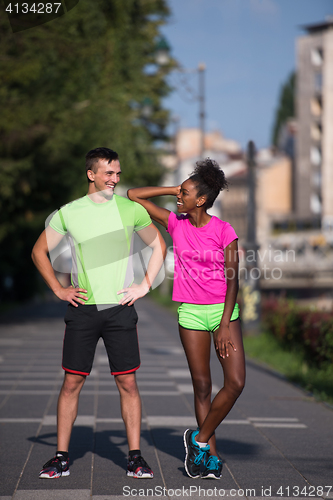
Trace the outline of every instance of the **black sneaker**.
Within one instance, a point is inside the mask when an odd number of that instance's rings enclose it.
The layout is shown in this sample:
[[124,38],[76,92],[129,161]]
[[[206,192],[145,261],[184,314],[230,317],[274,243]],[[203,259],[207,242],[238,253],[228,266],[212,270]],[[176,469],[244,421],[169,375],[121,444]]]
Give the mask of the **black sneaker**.
[[217,456],[209,455],[209,456],[206,462],[202,464],[203,466],[201,474],[201,478],[207,478],[220,479],[222,475],[222,466],[223,466],[222,462]]
[[210,449],[209,445],[201,448],[196,442],[193,438],[200,432],[187,429],[184,434],[184,443],[186,451],[185,462],[184,460],[185,469],[188,475],[192,478],[196,478],[200,477],[200,468],[202,460],[208,461],[208,453]]
[[147,463],[143,458],[141,455],[134,455],[131,461],[128,457],[127,468],[127,476],[137,478],[153,478],[153,472]]
[[69,465],[69,459],[65,460],[63,456],[59,455],[60,456],[56,456],[43,465],[43,467],[39,474],[39,478],[50,478],[48,479],[58,478],[62,476],[70,476]]

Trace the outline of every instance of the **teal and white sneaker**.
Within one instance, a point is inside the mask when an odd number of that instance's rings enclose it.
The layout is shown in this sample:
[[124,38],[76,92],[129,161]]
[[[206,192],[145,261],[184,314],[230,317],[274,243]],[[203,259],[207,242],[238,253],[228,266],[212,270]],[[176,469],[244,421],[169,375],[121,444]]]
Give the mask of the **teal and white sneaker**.
[[184,442],[186,453],[185,462],[184,460],[185,469],[188,475],[192,478],[200,478],[200,470],[202,462],[208,461],[208,453],[210,448],[209,445],[201,448],[196,442],[194,438],[199,432],[198,430],[196,431],[187,429],[184,434]]
[[207,460],[203,463],[202,464],[201,474],[201,478],[207,478],[220,479],[222,475],[222,470],[223,464],[221,460],[216,456],[212,455],[209,455]]

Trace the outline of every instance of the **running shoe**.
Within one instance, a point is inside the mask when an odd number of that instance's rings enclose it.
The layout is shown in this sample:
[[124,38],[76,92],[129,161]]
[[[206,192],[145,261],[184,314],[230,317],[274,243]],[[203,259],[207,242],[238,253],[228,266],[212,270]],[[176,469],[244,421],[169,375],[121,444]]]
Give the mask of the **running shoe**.
[[209,445],[201,448],[196,442],[194,438],[200,432],[187,429],[184,434],[184,443],[186,451],[185,462],[184,460],[185,469],[188,475],[192,478],[196,478],[200,477],[200,468],[203,461],[208,461],[208,453],[210,449]]
[[203,466],[201,474],[201,478],[207,478],[220,479],[222,475],[222,466],[223,466],[222,462],[218,457],[210,454],[206,462],[202,464]]
[[153,478],[153,472],[147,463],[141,455],[134,455],[131,461],[128,457],[127,468],[127,476],[137,478]]
[[65,460],[63,456],[59,455],[60,456],[56,456],[43,465],[43,467],[39,474],[39,478],[50,478],[48,479],[58,478],[62,476],[70,476],[69,465],[69,459]]

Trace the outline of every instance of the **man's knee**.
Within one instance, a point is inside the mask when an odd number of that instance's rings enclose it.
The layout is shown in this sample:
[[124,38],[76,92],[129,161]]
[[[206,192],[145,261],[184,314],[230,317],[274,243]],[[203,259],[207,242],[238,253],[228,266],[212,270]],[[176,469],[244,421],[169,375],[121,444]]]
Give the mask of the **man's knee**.
[[63,385],[61,391],[63,395],[70,396],[76,393],[79,393],[85,381],[86,377],[81,375],[71,374],[67,372],[65,374]]
[[132,374],[116,375],[115,378],[119,391],[131,395],[138,395],[138,389],[136,381],[136,378],[134,373],[130,373]]

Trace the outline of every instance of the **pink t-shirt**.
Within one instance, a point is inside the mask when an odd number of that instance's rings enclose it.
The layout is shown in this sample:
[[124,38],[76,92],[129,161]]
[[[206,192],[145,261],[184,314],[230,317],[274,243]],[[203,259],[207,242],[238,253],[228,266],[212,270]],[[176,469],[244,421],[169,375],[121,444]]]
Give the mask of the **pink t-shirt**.
[[175,265],[173,289],[173,301],[200,304],[214,304],[224,302],[227,288],[224,272],[224,249],[233,241],[238,238],[231,225],[214,216],[210,220],[205,226],[198,228],[191,224],[187,215],[177,215],[171,211],[169,218],[167,230],[173,239]]

